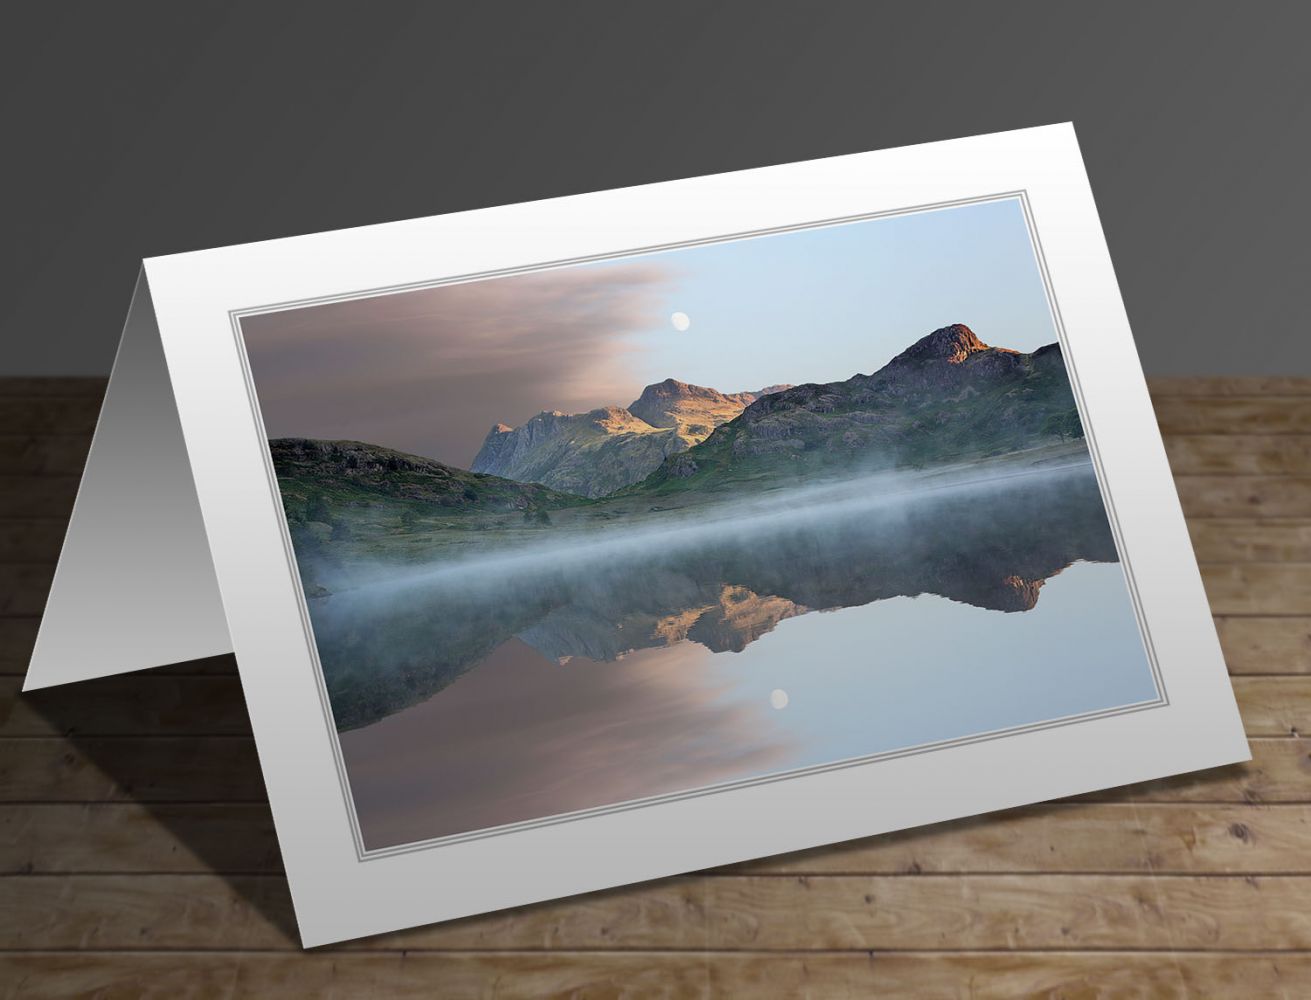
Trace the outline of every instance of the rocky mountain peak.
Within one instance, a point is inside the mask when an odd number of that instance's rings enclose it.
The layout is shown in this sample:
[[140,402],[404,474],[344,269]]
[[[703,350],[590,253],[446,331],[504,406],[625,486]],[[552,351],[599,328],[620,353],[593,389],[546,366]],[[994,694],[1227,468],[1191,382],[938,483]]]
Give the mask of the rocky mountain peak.
[[730,418],[755,399],[749,394],[727,395],[714,389],[695,385],[669,378],[644,388],[639,398],[627,407],[631,413],[655,427],[680,427],[689,420],[704,422],[708,419],[711,426]]
[[952,364],[959,364],[974,353],[990,349],[967,325],[956,323],[936,330],[917,341],[895,358],[894,362],[902,361],[942,360]]

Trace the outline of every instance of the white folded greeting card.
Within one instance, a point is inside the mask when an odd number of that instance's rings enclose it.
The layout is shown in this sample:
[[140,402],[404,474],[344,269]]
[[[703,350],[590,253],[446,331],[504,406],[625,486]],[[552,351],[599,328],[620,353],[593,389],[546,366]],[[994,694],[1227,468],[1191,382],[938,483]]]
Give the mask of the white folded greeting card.
[[303,940],[309,946],[1248,759],[1246,744],[1072,127],[1059,125],[145,260],[26,685],[28,689],[235,650]]

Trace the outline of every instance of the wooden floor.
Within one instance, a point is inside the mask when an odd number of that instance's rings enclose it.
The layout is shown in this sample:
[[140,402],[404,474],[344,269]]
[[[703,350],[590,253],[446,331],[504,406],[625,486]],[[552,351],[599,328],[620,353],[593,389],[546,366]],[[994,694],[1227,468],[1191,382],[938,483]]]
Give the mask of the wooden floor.
[[0,782],[0,996],[374,996],[498,997],[585,996],[897,997],[1136,996],[1311,997],[1311,581],[1311,379],[1217,379],[1156,381],[1154,397],[1254,755],[1249,764],[343,945],[301,952],[234,664],[230,656],[20,697],[18,693],[103,389],[99,381],[0,380]]

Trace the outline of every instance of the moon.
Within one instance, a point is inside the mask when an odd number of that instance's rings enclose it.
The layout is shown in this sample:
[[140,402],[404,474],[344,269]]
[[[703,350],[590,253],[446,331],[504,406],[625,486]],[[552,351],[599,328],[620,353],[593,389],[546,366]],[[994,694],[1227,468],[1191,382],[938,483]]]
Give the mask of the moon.
[[776,710],[781,710],[787,707],[789,703],[789,697],[786,691],[779,689],[774,689],[770,695],[770,704]]
[[670,318],[672,326],[679,332],[683,332],[689,329],[691,320],[685,312],[678,311],[673,313]]

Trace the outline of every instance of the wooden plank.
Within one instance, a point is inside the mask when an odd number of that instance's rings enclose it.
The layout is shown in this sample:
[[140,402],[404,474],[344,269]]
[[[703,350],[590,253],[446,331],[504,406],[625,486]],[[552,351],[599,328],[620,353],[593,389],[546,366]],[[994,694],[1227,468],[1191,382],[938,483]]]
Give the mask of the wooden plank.
[[0,981],[13,984],[9,997],[180,1000],[211,997],[286,996],[313,998],[387,997],[402,1000],[519,1000],[627,998],[678,1000],[685,998],[833,998],[839,1000],[916,997],[1003,1000],[1032,996],[1086,1000],[1187,996],[1199,1000],[1250,1000],[1254,997],[1297,998],[1311,994],[1311,956],[1293,953],[1063,952],[955,953],[934,952],[820,953],[711,953],[701,952],[521,952],[490,954],[474,952],[308,953],[16,953],[0,956]]
[[60,687],[21,694],[21,680],[16,677],[0,677],[0,737],[74,735],[81,737],[159,735],[213,736],[250,734],[250,724],[239,680],[236,676],[178,676],[146,672],[81,682],[73,691]]
[[1305,519],[1195,519],[1187,523],[1198,562],[1224,564],[1256,562],[1274,562],[1311,563],[1311,520]]
[[43,473],[30,475],[7,475],[0,478],[0,518],[49,518],[61,521],[69,519],[81,477],[74,475],[55,476]]
[[5,476],[28,476],[39,475],[62,476],[80,476],[85,464],[91,440],[90,434],[68,435],[51,435],[35,434],[19,435],[8,433],[0,427],[0,464]]
[[1170,435],[1163,439],[1171,468],[1175,475],[1220,474],[1243,475],[1311,475],[1311,436],[1288,435],[1279,436],[1229,434],[1225,435]]
[[242,954],[193,952],[180,954],[13,954],[0,956],[0,982],[11,984],[5,996],[13,1000],[93,998],[100,1000],[207,1000],[212,997],[391,998],[398,1000],[474,1000],[644,998],[667,1000],[706,996],[708,976],[705,957],[695,953],[654,955],[646,953],[571,954],[559,953],[431,955],[311,953]]
[[1311,612],[1311,562],[1305,563],[1257,563],[1230,565],[1205,564],[1201,566],[1202,577],[1213,615],[1285,615],[1304,616]]
[[1185,476],[1178,476],[1175,481],[1185,516],[1189,519],[1209,517],[1280,517],[1305,518],[1311,510],[1311,477]]
[[6,434],[21,435],[39,434],[48,435],[52,433],[86,435],[93,432],[102,402],[100,394],[84,394],[19,397],[0,394],[0,426]]
[[1311,616],[1303,617],[1221,617],[1216,619],[1217,632],[1231,674],[1274,674],[1311,673]]
[[710,948],[741,949],[1067,949],[1107,948],[1250,949],[1311,948],[1311,880],[1303,876],[920,876],[913,878],[890,876],[826,876],[715,878],[704,881]]
[[[299,949],[286,880],[280,876],[139,875],[30,876],[0,876],[0,950],[42,948],[145,949],[196,948],[239,949]],[[682,877],[523,907],[335,946],[334,950],[389,948],[567,949],[700,948],[708,938],[702,878]]]
[[10,618],[0,617],[0,674],[25,674],[32,653],[40,618],[35,616]]
[[0,376],[0,396],[7,396],[30,399],[51,396],[88,396],[103,397],[109,380],[104,376]]
[[0,802],[268,802],[254,744],[251,739],[214,737],[80,739],[74,742],[58,737],[0,740]]
[[[1147,803],[1051,803],[944,823],[712,870],[709,874],[1090,874],[1199,874],[1212,871],[1240,874],[1311,874],[1311,805],[1206,805]],[[265,803],[143,804],[127,803],[57,803],[0,805],[0,874],[38,874],[276,874],[282,871],[271,815]]]
[[[112,803],[56,803],[0,805],[0,874],[104,873],[168,873],[279,874],[283,869],[270,810],[267,803],[156,804],[147,806],[134,802]],[[1296,834],[1296,816],[1274,817],[1263,827],[1262,840],[1274,844]]]
[[1311,399],[1304,397],[1258,396],[1203,397],[1165,396],[1152,400],[1162,434],[1257,434],[1262,435],[1311,434]]
[[1148,376],[1147,381],[1152,398],[1175,396],[1284,396],[1311,395],[1311,378],[1298,376]]
[[24,519],[18,520],[0,521],[0,564],[21,563],[52,565],[57,561],[67,529],[66,523],[62,520]]
[[39,616],[43,614],[55,567],[53,563],[12,563],[0,565],[0,615],[15,616]]
[[1233,678],[1234,691],[1248,736],[1297,736],[1311,733],[1311,676],[1241,676]]
[[[513,909],[334,946],[332,950],[413,949],[510,949],[597,950],[643,948],[732,950],[1095,949],[1305,949],[1311,946],[1311,879],[1305,876],[997,875],[959,876],[809,876],[681,877]],[[277,876],[148,875],[0,876],[0,950],[53,949],[295,949],[294,922],[285,879]]]
[[1260,806],[1107,803],[1089,804],[1052,803],[893,833],[742,864],[724,870],[739,873],[787,875],[822,874],[1136,873],[1195,874],[1210,872],[1311,874],[1311,809],[1304,805]]
[[994,954],[925,953],[817,954],[711,954],[706,957],[711,997],[792,998],[954,998],[958,1000],[1012,1000],[1022,997],[1080,1000],[1181,997],[1197,1000],[1248,1000],[1279,997],[1288,1000],[1311,995],[1311,957],[1301,954],[1138,952],[1028,952],[1015,950]]
[[1252,761],[1072,797],[1071,801],[1181,802],[1204,803],[1291,803],[1311,801],[1311,740],[1296,738],[1249,739]]
[[[253,741],[238,737],[123,737],[102,739],[25,738],[0,741],[0,802],[266,802]],[[1252,739],[1253,761],[1077,796],[1071,802],[1311,803],[1311,740],[1299,738]]]

